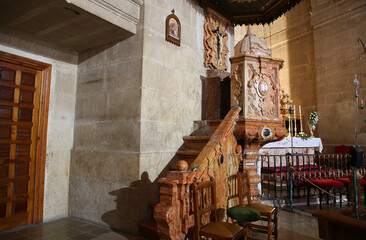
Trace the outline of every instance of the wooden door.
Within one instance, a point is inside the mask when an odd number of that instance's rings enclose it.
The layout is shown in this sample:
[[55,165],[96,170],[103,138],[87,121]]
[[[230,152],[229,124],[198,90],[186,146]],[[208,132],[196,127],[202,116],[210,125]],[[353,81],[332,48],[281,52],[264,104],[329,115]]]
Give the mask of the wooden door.
[[29,67],[2,61],[0,60],[0,231],[6,229],[28,224],[33,223],[34,209],[35,174],[37,147],[39,136],[38,131],[40,98],[42,77],[42,71]]

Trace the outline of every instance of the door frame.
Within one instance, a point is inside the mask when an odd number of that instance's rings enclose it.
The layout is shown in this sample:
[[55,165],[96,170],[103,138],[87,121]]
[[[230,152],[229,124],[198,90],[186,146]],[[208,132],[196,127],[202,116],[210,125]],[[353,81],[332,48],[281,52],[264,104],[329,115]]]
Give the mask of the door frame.
[[39,112],[37,142],[35,161],[34,191],[32,224],[33,222],[35,224],[43,222],[44,191],[45,171],[46,148],[47,140],[48,119],[51,76],[52,66],[48,64],[8,53],[0,51],[0,61],[1,61],[31,68],[41,71],[41,87],[40,91]]

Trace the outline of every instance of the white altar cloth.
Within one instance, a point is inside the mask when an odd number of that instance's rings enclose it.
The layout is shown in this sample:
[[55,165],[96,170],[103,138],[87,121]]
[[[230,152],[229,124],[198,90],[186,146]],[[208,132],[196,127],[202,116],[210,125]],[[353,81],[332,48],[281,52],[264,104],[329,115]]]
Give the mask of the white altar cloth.
[[[260,155],[275,155],[277,156],[272,156],[268,158],[263,158],[263,166],[267,167],[280,166],[286,166],[286,158],[282,157],[288,153],[291,153],[291,138],[287,137],[280,141],[274,142],[269,143],[264,145],[259,151]],[[293,138],[293,153],[302,154],[307,154],[311,155],[315,153],[315,151],[322,152],[323,146],[320,138],[309,138],[306,140],[299,138]],[[305,164],[308,164],[310,159],[310,163],[313,164],[313,157],[311,156],[303,158],[301,155],[298,159],[300,165],[304,164],[303,159],[305,159]],[[277,163],[274,166],[274,160]]]
[[[293,140],[293,147],[296,148],[313,148],[315,151],[322,152],[323,148],[323,146],[320,138],[309,138],[306,140],[304,140],[300,138],[294,137]],[[265,149],[276,148],[287,148],[287,152],[291,152],[291,137],[287,137],[282,140],[276,142],[272,142],[264,145],[260,150],[265,151]]]

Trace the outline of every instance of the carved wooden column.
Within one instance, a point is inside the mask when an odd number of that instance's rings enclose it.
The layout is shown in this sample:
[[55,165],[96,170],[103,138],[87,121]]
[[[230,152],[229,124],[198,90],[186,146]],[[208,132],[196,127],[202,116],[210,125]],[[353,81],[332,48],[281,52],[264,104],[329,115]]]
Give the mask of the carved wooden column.
[[250,174],[251,185],[254,201],[257,201],[257,197],[259,193],[257,186],[260,181],[260,177],[257,173],[257,163],[259,160],[259,149],[266,143],[283,139],[287,133],[280,114],[280,89],[279,70],[282,68],[283,60],[272,58],[271,53],[265,43],[254,35],[249,25],[248,31],[244,38],[235,46],[235,56],[230,58],[231,64],[231,107],[239,106],[243,109],[237,122],[236,136],[243,141],[244,149],[244,169],[248,170]]

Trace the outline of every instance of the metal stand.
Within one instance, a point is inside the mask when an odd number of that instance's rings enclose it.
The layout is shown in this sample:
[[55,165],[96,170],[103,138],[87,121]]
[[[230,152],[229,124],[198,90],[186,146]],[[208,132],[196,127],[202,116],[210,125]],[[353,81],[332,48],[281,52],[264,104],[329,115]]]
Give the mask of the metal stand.
[[354,191],[354,203],[355,203],[354,208],[355,216],[353,216],[357,219],[359,219],[358,210],[358,200],[357,183],[357,169],[354,167],[352,167],[353,175]]
[[289,161],[287,161],[289,166],[289,173],[288,171],[289,177],[288,175],[289,183],[288,189],[289,199],[289,206],[286,206],[282,209],[289,212],[299,212],[300,210],[293,208],[293,174],[294,170],[292,168],[292,162],[294,154],[293,149],[293,133],[294,135],[293,128],[293,117],[294,109],[291,105],[288,110],[290,114],[290,125],[291,149],[291,154],[286,157],[289,157]]
[[359,105],[358,107],[359,96],[358,92],[359,82],[357,78],[357,74],[355,74],[355,77],[353,81],[355,85],[355,94],[356,108],[356,112],[355,129],[355,144],[357,147],[358,143],[358,113]]

